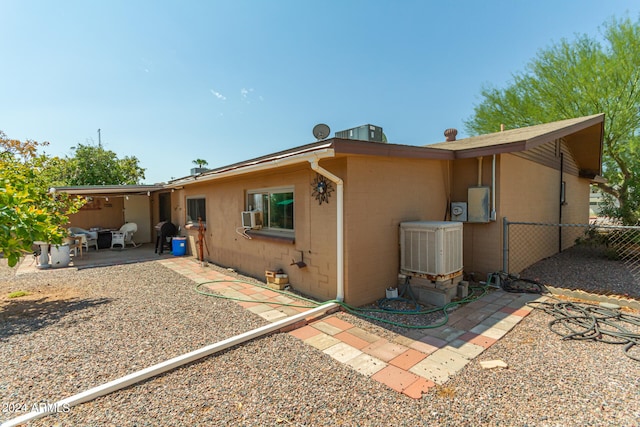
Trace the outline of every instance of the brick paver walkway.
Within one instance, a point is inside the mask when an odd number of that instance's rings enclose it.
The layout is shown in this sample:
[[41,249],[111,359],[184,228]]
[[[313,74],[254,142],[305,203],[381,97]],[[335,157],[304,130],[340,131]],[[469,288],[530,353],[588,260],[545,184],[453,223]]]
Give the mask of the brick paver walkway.
[[[476,357],[500,339],[533,310],[525,303],[538,299],[540,295],[506,293],[499,289],[473,302],[461,306],[451,314],[446,325],[432,329],[415,329],[404,335],[396,334],[390,341],[345,321],[333,314],[317,319],[311,319],[305,324],[289,332],[293,336],[314,347],[362,374],[382,383],[399,392],[416,399],[421,398],[423,393],[437,384],[443,384]],[[215,280],[229,280],[204,285],[210,290],[225,296],[250,301],[237,301],[241,306],[271,322],[306,311],[305,308],[283,306],[277,304],[294,302],[283,294],[246,283],[232,282],[236,279],[204,266],[190,257],[176,257],[157,261],[165,266],[199,283]]]

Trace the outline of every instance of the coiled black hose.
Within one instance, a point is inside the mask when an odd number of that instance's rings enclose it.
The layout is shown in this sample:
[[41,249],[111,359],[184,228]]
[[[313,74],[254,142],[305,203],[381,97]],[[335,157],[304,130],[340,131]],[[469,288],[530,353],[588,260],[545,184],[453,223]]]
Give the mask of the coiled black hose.
[[544,302],[534,301],[527,304],[532,307],[541,310],[555,318],[549,322],[550,330],[565,339],[590,340],[611,344],[619,344],[624,345],[624,352],[627,357],[640,362],[640,355],[632,354],[638,352],[640,348],[640,316],[633,315],[623,312],[619,309],[615,309],[582,303],[570,302]]

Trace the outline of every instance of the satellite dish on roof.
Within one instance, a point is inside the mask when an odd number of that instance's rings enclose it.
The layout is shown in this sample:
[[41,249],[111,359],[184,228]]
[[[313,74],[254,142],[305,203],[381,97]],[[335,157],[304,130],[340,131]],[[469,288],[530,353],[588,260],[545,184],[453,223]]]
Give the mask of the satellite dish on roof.
[[322,124],[317,124],[313,129],[313,134],[316,138],[317,140],[321,140],[326,138],[329,136],[330,132],[330,127],[325,124],[320,123]]

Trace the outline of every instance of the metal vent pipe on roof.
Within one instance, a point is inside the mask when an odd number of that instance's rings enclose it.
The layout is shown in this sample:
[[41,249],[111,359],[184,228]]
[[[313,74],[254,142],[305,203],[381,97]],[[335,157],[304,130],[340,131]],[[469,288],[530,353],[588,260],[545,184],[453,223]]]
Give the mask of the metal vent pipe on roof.
[[455,141],[458,132],[457,129],[453,128],[449,128],[444,131],[444,136],[446,137],[446,141]]

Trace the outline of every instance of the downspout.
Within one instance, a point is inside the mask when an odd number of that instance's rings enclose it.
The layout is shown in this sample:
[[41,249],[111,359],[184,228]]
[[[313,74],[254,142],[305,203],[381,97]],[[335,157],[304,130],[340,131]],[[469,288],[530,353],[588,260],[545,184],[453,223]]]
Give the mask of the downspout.
[[[496,202],[496,154],[493,154],[492,159],[492,171],[491,175],[492,175],[491,181],[492,205],[490,216],[491,221],[497,221]],[[504,132],[505,128],[505,124],[500,124],[500,132]]]
[[492,157],[492,163],[491,182],[492,206],[490,216],[491,221],[497,221],[496,204],[496,157],[495,153]]
[[329,179],[336,184],[337,204],[337,226],[336,235],[337,245],[336,249],[337,259],[337,282],[336,301],[344,301],[344,203],[343,180],[325,169],[319,166],[317,157],[315,160],[309,160],[311,169]]
[[[563,214],[562,210],[563,206],[563,194],[562,190],[563,184],[564,156],[564,153],[560,152],[560,187],[559,202],[558,223],[562,225],[563,219]],[[558,253],[562,252],[562,228],[561,225],[558,229]]]

